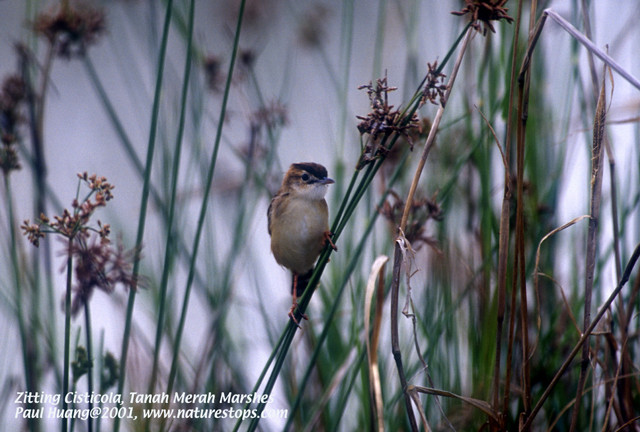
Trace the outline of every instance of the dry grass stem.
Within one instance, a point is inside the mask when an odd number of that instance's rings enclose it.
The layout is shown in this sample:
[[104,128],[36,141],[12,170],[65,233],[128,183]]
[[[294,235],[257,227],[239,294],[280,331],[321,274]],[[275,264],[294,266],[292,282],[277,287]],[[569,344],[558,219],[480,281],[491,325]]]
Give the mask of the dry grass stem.
[[[541,324],[539,292],[539,276],[544,275],[555,282],[554,279],[540,272],[539,268],[542,243],[549,238],[557,233],[566,229],[580,221],[586,218],[589,218],[589,215],[582,215],[553,230],[544,236],[540,241],[537,248],[535,261],[535,265],[533,273],[534,290],[537,300],[538,306],[537,323],[538,333],[540,332]],[[563,290],[561,286],[560,287],[561,292],[569,313],[575,323],[575,319],[570,308]],[[536,344],[531,350],[530,356],[533,355],[537,345],[537,339]],[[579,333],[579,326],[578,331]]]
[[[508,162],[505,166],[503,199],[501,208],[499,229],[497,289],[498,301],[497,312],[496,349],[493,382],[493,405],[496,410],[499,405],[502,340],[504,319],[506,307],[507,268],[508,266],[510,229],[509,220],[512,194],[510,168],[508,163],[510,159],[514,109],[514,104],[516,93],[516,66],[518,58],[518,45],[520,32],[523,1],[519,0],[518,2],[512,48],[508,109],[505,144],[505,153],[503,163]],[[506,364],[504,394],[503,399],[503,413],[508,412],[511,378],[512,343],[513,339],[509,338]],[[505,418],[501,415],[500,422],[500,427],[504,428]],[[515,314],[511,314],[511,320]]]
[[[585,285],[584,320],[583,328],[586,329],[591,321],[591,307],[594,273],[596,264],[597,232],[599,223],[602,191],[603,166],[602,159],[604,147],[603,143],[606,114],[605,81],[603,74],[601,89],[595,115],[593,137],[591,183],[591,197],[589,227],[587,239]],[[576,401],[572,417],[570,431],[576,431],[582,396],[589,364],[589,344],[585,344],[583,348],[580,375],[576,392]]]
[[492,408],[490,404],[485,401],[459,395],[443,390],[418,386],[410,386],[410,389],[414,389],[419,392],[436,396],[439,396],[457,399],[462,401],[478,409],[487,414],[490,418],[496,422],[499,422],[499,413]]
[[[417,167],[411,187],[407,198],[400,228],[405,231],[408,218],[416,188],[430,151],[435,142],[435,138],[446,104],[442,103],[439,107],[424,146],[422,154]],[[444,100],[448,100],[467,46],[473,32],[469,27],[465,36],[461,46],[455,63],[447,85],[447,89]]]
[[528,69],[528,64],[531,60],[532,54],[545,23],[548,15],[566,31],[595,55],[632,85],[640,91],[640,81],[628,72],[606,53],[600,49],[584,35],[580,32],[570,23],[563,18],[556,12],[552,9],[548,8],[543,13],[536,27],[522,64],[521,71]]
[[[380,432],[384,432],[384,408],[383,403],[377,352],[381,325],[384,297],[384,267],[389,258],[383,255],[376,258],[372,266],[368,281],[366,286],[364,312],[365,339],[369,366],[369,377],[372,388],[372,401],[377,422],[377,428]],[[373,331],[369,339],[370,329],[371,305],[373,298],[375,292],[376,294],[376,306],[374,319]]]
[[409,386],[408,392],[416,407],[420,415],[421,421],[425,432],[430,432],[432,428],[430,428],[425,414],[419,397],[418,392],[414,386]]
[[[529,358],[530,351],[528,325],[529,320],[525,270],[525,239],[524,216],[524,181],[525,159],[526,126],[528,117],[531,74],[530,63],[522,69],[518,81],[518,112],[516,134],[516,189],[517,193],[516,214],[515,255],[513,270],[512,293],[515,307],[515,297],[518,285],[520,289],[520,305],[522,361],[521,377],[522,385],[522,398],[523,408],[519,416],[519,421],[525,421],[531,409],[531,380]],[[534,18],[537,10],[537,1],[533,0],[530,9],[529,34],[529,45],[535,36],[532,32],[535,24]],[[510,326],[510,341],[514,341],[511,337],[514,331],[514,327]],[[513,350],[513,345],[509,344],[509,350]],[[515,309],[512,309],[512,315],[516,315]]]
[[391,338],[392,350],[404,396],[405,404],[412,431],[418,431],[418,427],[413,412],[411,398],[408,392],[407,382],[403,365],[399,343],[398,324],[399,289],[403,259],[402,247],[399,241],[395,241],[393,273],[391,291]]
[[593,331],[628,281],[631,274],[640,256],[640,242],[636,247],[628,262],[621,279],[617,286],[607,299],[598,309],[598,313],[581,337],[571,352],[558,370],[538,401],[520,430],[529,430],[533,421],[552,391],[568,368],[572,361],[592,334]]

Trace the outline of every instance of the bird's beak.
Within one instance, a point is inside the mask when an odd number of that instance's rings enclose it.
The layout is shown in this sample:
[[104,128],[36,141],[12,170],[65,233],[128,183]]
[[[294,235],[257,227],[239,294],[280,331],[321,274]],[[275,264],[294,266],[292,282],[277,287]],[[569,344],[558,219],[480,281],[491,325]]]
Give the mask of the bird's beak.
[[323,185],[326,185],[335,183],[335,181],[333,179],[325,177],[325,178],[319,180],[319,183]]

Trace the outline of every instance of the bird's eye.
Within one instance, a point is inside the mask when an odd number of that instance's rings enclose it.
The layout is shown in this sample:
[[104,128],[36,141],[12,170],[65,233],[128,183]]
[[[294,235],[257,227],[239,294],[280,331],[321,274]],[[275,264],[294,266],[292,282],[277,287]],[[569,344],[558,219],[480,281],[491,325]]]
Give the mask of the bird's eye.
[[305,180],[305,182],[309,180],[310,177],[309,176],[307,173],[304,173],[301,177],[304,182]]

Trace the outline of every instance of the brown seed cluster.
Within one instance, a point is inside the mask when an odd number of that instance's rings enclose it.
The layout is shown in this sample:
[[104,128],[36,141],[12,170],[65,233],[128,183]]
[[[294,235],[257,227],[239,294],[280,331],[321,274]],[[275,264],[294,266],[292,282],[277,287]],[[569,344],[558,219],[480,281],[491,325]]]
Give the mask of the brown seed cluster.
[[217,93],[221,92],[224,81],[224,77],[221,68],[221,61],[219,57],[213,55],[209,55],[203,59],[202,67],[203,67],[205,79],[207,84],[208,89],[212,91]]
[[266,138],[269,132],[284,126],[288,123],[288,111],[286,106],[279,101],[275,100],[251,113],[249,125],[249,141],[240,150],[243,156],[249,161],[260,161],[269,151],[269,147]]
[[444,82],[445,74],[438,72],[437,59],[434,64],[428,63],[428,72],[425,81],[422,97],[420,103],[422,105],[428,101],[436,105],[441,104],[443,107],[446,103],[446,91],[448,87]]
[[[414,199],[411,206],[407,224],[405,231],[405,236],[416,250],[420,249],[422,245],[426,244],[437,250],[437,240],[426,235],[426,224],[429,219],[440,221],[444,218],[443,212],[436,200],[436,195],[430,198]],[[388,220],[393,228],[394,233],[400,225],[405,206],[405,202],[402,199],[396,192],[392,190],[390,196],[379,210],[380,214]]]
[[272,129],[281,126],[285,126],[288,122],[288,112],[286,106],[279,101],[275,100],[270,103],[266,106],[260,108],[252,113],[252,123],[268,129]]
[[300,25],[298,30],[299,40],[302,46],[311,49],[316,49],[320,48],[327,38],[327,34],[326,25],[331,13],[329,8],[326,6],[318,3],[309,9],[304,15],[301,20]]
[[77,199],[73,199],[71,211],[64,209],[62,215],[55,215],[52,220],[41,213],[38,223],[33,224],[26,220],[21,227],[31,243],[38,247],[40,239],[45,237],[46,233],[54,233],[65,237],[67,246],[63,254],[73,260],[76,284],[73,288],[74,296],[70,312],[75,315],[92,295],[96,288],[110,294],[119,282],[127,287],[136,287],[136,281],[132,273],[131,264],[138,255],[134,250],[126,252],[120,240],[115,248],[109,239],[110,225],[97,220],[97,228],[89,226],[91,217],[97,208],[103,207],[113,198],[112,191],[115,187],[104,177],[85,173],[77,174],[80,181],[86,184],[90,190],[87,196],[80,203]]
[[[45,237],[45,233],[41,231],[41,227],[40,224],[31,224],[30,220],[26,219],[21,226],[22,231],[27,237],[29,242],[33,244],[34,246],[39,247],[39,239]],[[44,214],[40,214],[40,220],[43,221],[48,220]]]
[[480,22],[484,24],[483,35],[486,35],[488,28],[495,34],[495,29],[490,21],[498,21],[503,19],[510,23],[515,20],[507,14],[508,9],[503,7],[508,0],[465,0],[467,5],[460,11],[455,11],[450,13],[458,16],[462,16],[466,14],[470,14],[472,23],[471,26],[479,32],[481,31]]
[[83,57],[88,47],[96,42],[106,29],[106,23],[105,14],[101,11],[86,7],[82,8],[72,7],[65,3],[57,12],[53,11],[39,15],[33,23],[32,27],[35,32],[47,39],[59,57],[70,59],[74,57]]
[[412,145],[410,131],[415,128],[420,129],[420,124],[417,115],[414,113],[410,119],[407,119],[400,110],[394,110],[394,105],[389,105],[388,98],[388,94],[393,91],[397,90],[397,88],[388,86],[386,77],[377,80],[375,87],[372,83],[358,87],[358,90],[367,89],[367,93],[370,101],[371,110],[367,116],[357,116],[361,121],[357,126],[361,135],[369,134],[369,138],[358,163],[355,169],[360,169],[372,161],[379,155],[386,156],[388,149],[382,146],[373,147],[380,137],[386,137],[392,133],[397,133],[406,138],[408,142]]
[[[202,58],[201,63],[205,81],[209,90],[216,94],[220,93],[224,90],[224,86],[226,79],[226,75],[222,69],[223,61],[219,56],[213,54],[209,54]],[[257,53],[249,49],[242,49],[238,54],[237,61],[232,80],[232,84],[236,85],[240,85],[248,81],[252,74],[253,69],[257,61]]]
[[0,148],[0,168],[5,175],[14,170],[17,170],[21,168],[18,158],[17,152],[14,144],[18,141],[18,134],[17,130],[20,123],[24,120],[20,111],[26,96],[26,86],[24,81],[19,75],[10,75],[4,79],[0,93],[0,137],[2,144]]
[[[98,222],[99,229],[90,228],[88,224],[92,215],[97,208],[106,206],[107,201],[113,199],[112,190],[114,186],[104,177],[99,177],[95,174],[90,176],[85,172],[77,176],[87,184],[91,191],[88,197],[80,203],[76,198],[72,203],[72,211],[64,209],[61,216],[55,215],[53,221],[41,213],[39,223],[32,224],[26,219],[21,227],[30,242],[39,247],[39,239],[44,238],[47,232],[57,233],[69,239],[73,239],[79,235],[84,238],[88,237],[90,230],[98,233],[101,239],[101,243],[109,244],[110,225]],[[45,225],[45,232],[41,229]]]
[[73,289],[74,295],[71,306],[71,314],[75,315],[79,312],[82,305],[89,301],[96,288],[110,295],[119,282],[127,288],[135,287],[135,280],[132,274],[132,262],[134,258],[134,251],[125,251],[121,241],[118,240],[116,248],[100,241],[79,238],[70,242],[66,253],[73,258],[76,283]]

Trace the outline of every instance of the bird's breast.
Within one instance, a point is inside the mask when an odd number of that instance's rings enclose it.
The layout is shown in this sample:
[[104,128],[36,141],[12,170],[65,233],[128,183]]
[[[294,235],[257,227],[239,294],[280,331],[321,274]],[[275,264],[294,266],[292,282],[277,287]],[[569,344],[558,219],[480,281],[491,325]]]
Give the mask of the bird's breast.
[[324,234],[328,229],[328,216],[326,200],[319,200],[311,201],[302,199],[298,200],[292,199],[274,209],[273,222],[271,226],[271,248],[277,262],[297,274],[303,274],[312,269],[324,245]]

